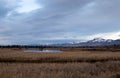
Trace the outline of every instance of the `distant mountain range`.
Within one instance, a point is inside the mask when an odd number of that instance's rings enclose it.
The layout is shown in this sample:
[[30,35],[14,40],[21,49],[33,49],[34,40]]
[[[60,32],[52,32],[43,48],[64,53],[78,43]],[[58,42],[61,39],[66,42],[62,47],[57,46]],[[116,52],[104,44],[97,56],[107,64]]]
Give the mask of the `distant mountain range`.
[[[48,41],[45,40],[40,42],[40,43],[37,44],[30,44],[30,45],[33,45],[36,46],[36,45],[48,45],[48,46],[107,46],[107,45],[120,45],[120,39],[117,39],[117,40],[112,40],[112,39],[94,38],[95,39],[89,40],[90,41],[80,42],[80,40],[48,40]],[[40,44],[41,43],[41,44]]]
[[[95,38],[95,39],[87,41],[87,42],[78,43],[77,45],[80,46],[99,46],[112,45],[120,45],[120,39],[115,40],[109,39]],[[75,45],[76,45],[76,44],[75,43]]]
[[74,43],[76,42],[71,43],[67,43],[59,44],[54,44],[57,46],[101,46],[114,45],[120,45],[120,39],[114,40],[110,39],[96,38],[95,39],[84,42]]

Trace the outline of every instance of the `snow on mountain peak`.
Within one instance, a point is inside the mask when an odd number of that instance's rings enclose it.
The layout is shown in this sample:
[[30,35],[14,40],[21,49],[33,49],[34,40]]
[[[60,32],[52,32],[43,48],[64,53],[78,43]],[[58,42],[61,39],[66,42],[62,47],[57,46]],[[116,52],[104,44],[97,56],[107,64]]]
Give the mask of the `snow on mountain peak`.
[[92,43],[96,42],[100,43],[101,42],[109,42],[109,43],[113,41],[112,39],[108,39],[98,38],[94,38],[94,39],[87,42],[92,42]]
[[105,42],[106,40],[107,39],[99,38],[95,38],[92,40],[89,41],[92,42]]

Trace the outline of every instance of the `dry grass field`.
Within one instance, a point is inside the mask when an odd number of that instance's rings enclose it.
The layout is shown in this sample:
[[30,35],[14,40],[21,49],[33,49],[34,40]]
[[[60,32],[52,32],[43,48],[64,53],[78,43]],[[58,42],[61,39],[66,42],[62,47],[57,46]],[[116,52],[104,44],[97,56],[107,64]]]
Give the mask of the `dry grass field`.
[[63,52],[57,53],[32,53],[26,52],[26,53],[21,49],[0,49],[0,78],[120,78],[120,52],[101,51],[90,51],[72,50],[67,50]]

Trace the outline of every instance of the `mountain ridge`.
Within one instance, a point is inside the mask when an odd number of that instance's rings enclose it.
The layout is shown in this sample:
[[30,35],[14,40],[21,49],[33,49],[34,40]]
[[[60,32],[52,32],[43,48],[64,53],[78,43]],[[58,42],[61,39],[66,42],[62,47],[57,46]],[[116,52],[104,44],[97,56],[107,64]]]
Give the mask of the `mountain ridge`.
[[[70,43],[56,44],[56,46],[103,46],[116,45],[120,45],[120,39],[112,40],[113,39],[108,39],[98,38],[94,38],[94,39],[86,41],[87,42],[81,42],[77,43],[73,42],[72,44],[72,42]],[[53,43],[53,45],[54,45],[54,44]]]
[[120,39],[113,40],[111,39],[96,38],[92,39],[94,40],[90,40],[85,42],[79,43],[79,47],[80,45],[83,46],[100,46],[113,45],[120,45]]

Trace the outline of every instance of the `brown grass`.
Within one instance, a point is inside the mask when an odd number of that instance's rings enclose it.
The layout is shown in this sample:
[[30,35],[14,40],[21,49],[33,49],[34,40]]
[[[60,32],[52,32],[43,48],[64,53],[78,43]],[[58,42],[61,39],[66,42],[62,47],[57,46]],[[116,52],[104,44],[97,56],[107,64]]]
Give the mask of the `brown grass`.
[[0,62],[14,62],[18,63],[16,62],[21,63],[59,63],[74,62],[87,62],[92,63],[99,62],[114,61],[120,61],[120,52],[102,52],[102,51],[100,52],[96,51],[98,52],[82,51],[70,51],[58,53],[26,53],[21,50],[17,50],[3,49],[4,50],[0,50]]
[[99,51],[95,52],[89,51],[83,51],[77,50],[67,51],[60,53],[25,53],[21,50],[14,49],[0,49],[0,78],[120,78],[120,52],[105,52]]
[[0,77],[3,78],[119,78],[120,76],[120,62],[118,61],[115,62],[113,61],[109,62],[103,63],[98,62],[93,64],[87,63],[69,63],[61,64],[57,63],[59,64],[54,63],[50,64],[52,63],[45,63],[39,64],[31,63],[27,64],[29,63],[0,63]]

